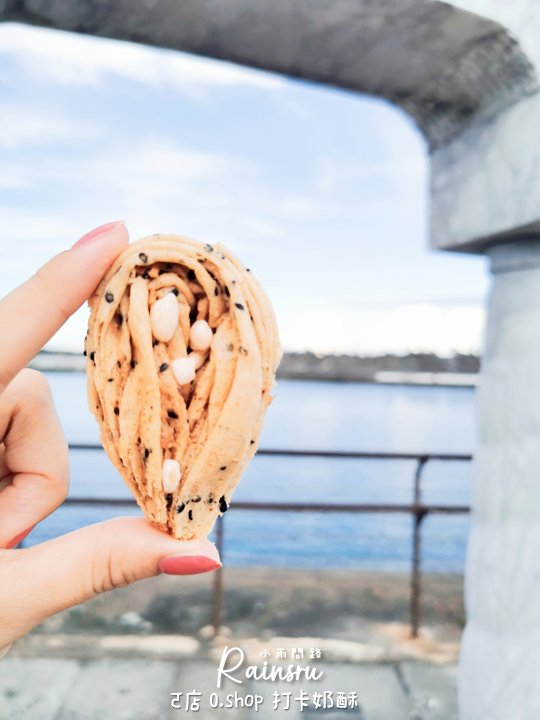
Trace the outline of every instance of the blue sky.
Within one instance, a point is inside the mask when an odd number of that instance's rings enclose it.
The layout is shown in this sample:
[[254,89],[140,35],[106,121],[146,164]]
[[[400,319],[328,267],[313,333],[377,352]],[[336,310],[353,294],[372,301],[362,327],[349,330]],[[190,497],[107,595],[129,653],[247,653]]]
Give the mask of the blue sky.
[[[395,107],[378,100],[186,54],[5,23],[0,26],[0,245],[4,262],[0,264],[0,292],[4,295],[50,257],[93,227],[117,219],[125,219],[133,239],[158,231],[184,234],[206,242],[224,242],[258,276],[275,306],[284,349],[371,354],[386,352],[431,351],[447,354],[480,350],[488,278],[484,258],[429,251],[427,235],[428,160],[423,139],[409,119]],[[87,313],[83,308],[52,340],[50,349],[82,349]]]

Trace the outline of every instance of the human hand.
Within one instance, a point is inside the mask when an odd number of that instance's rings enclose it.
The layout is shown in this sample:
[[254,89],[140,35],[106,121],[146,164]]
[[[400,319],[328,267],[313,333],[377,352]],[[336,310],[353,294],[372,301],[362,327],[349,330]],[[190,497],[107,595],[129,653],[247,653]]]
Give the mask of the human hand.
[[124,223],[112,223],[87,234],[69,250],[53,258],[28,281],[0,301],[0,549],[0,601],[0,648],[4,647],[52,615],[89,599],[100,593],[164,572],[170,574],[195,574],[216,569],[221,565],[215,546],[207,540],[179,541],[157,530],[143,518],[120,518],[97,524],[27,549],[11,549],[41,521],[53,512],[65,499],[69,485],[68,447],[54,407],[47,381],[40,373],[24,368],[49,339],[92,293],[107,270],[129,241]]

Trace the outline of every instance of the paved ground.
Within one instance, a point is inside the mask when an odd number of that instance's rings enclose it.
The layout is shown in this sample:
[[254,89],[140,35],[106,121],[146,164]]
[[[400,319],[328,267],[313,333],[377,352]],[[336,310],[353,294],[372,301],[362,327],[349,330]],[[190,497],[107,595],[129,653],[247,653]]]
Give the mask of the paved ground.
[[[206,631],[211,611],[211,577],[174,578],[163,576],[97,597],[90,602],[47,620],[34,632],[18,641],[0,664],[0,720],[168,720],[190,716],[211,720],[250,720],[256,718],[372,720],[457,720],[455,681],[461,631],[462,607],[462,579],[458,576],[428,576],[424,577],[423,612],[424,627],[418,640],[409,637],[409,576],[339,571],[308,571],[249,568],[226,570],[223,618],[226,627],[219,638],[212,639]],[[319,680],[288,682],[245,680],[245,668],[249,665],[263,666],[265,650],[270,667],[277,660],[279,647],[287,650],[288,665],[292,648],[304,647],[304,659],[294,663],[316,665],[324,673]],[[229,683],[218,691],[216,684],[218,667],[224,647],[240,646],[245,656],[241,685]],[[256,695],[263,699],[259,707],[226,707],[228,693],[248,700]],[[356,693],[359,706],[336,709],[337,693]],[[186,692],[202,692],[199,712],[185,710]],[[334,708],[314,708],[314,694],[332,693]],[[170,707],[174,692],[182,693],[180,710]],[[322,659],[313,661],[308,656],[311,647],[321,648]],[[309,704],[301,712],[299,698],[306,692]],[[281,704],[275,711],[273,692],[280,692]],[[210,707],[211,694],[218,692],[217,708]],[[286,694],[291,692],[291,708],[285,711]]]
[[[409,661],[389,665],[369,664],[319,664],[318,669],[324,672],[319,681],[285,682],[244,681],[240,686],[229,681],[218,691],[216,687],[217,667],[215,662],[196,660],[173,661],[150,659],[103,659],[87,661],[69,659],[8,657],[0,663],[0,720],[167,720],[189,715],[204,720],[249,720],[253,718],[281,718],[311,720],[319,716],[328,719],[359,720],[457,720],[455,689],[456,667]],[[336,710],[313,709],[313,694],[331,692],[335,704],[339,693],[357,693],[358,707]],[[218,693],[218,702],[234,704],[234,693],[249,704],[256,695],[263,701],[258,708],[210,707],[212,693]],[[200,711],[186,711],[185,694],[193,691],[201,692]],[[291,708],[285,711],[286,696],[281,694],[281,708],[273,709],[273,692],[291,693]],[[299,698],[303,689],[310,703],[301,713]],[[179,710],[171,707],[172,693],[181,693]]]
[[[364,642],[370,637],[372,623],[408,623],[410,616],[410,577],[408,573],[380,573],[343,570],[320,570],[253,567],[233,568],[224,570],[224,584],[222,622],[231,629],[236,637],[251,637],[267,635],[328,637]],[[125,612],[136,612],[148,623],[152,633],[195,635],[211,621],[213,573],[187,577],[159,576],[101,595],[83,605],[56,616],[42,625],[43,632],[90,633],[117,634],[123,631]],[[422,584],[422,624],[444,629],[444,639],[459,641],[464,618],[463,599],[463,578],[459,575],[424,574]]]

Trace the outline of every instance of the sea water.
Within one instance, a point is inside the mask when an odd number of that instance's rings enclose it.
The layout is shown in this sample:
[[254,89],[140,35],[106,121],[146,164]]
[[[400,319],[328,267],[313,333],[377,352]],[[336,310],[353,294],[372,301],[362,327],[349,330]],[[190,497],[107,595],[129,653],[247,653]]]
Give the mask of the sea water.
[[[274,391],[275,399],[268,411],[260,448],[307,450],[431,453],[470,453],[474,451],[474,390],[470,388],[425,387],[281,380]],[[410,567],[412,520],[411,515],[249,511],[232,509],[225,516],[224,560],[228,565],[267,565],[351,568],[405,572]],[[246,501],[336,503],[411,503],[416,461],[303,458],[258,456],[251,462],[233,499]],[[429,572],[462,572],[469,525],[468,516],[428,516],[422,524],[422,568]],[[63,428],[70,443],[98,443],[98,428],[86,405],[86,377],[80,373],[47,373]],[[71,497],[130,498],[130,493],[103,452],[73,450],[71,454]],[[467,505],[470,501],[471,463],[431,461],[423,471],[423,499],[426,503]],[[119,514],[141,514],[138,509],[71,506],[60,508],[33,531],[27,542],[33,544]]]

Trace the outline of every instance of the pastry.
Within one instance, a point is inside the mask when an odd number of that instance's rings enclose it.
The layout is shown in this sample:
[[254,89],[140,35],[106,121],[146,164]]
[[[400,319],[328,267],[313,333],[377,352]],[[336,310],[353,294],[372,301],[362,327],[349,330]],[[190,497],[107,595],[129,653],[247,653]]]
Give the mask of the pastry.
[[129,245],[113,264],[90,299],[91,314],[85,343],[89,407],[99,423],[102,446],[154,526],[180,539],[203,538],[210,532],[218,515],[227,511],[232,492],[256,449],[281,353],[274,314],[268,299],[258,282],[230,251],[220,245],[213,246],[175,235],[153,235]]

